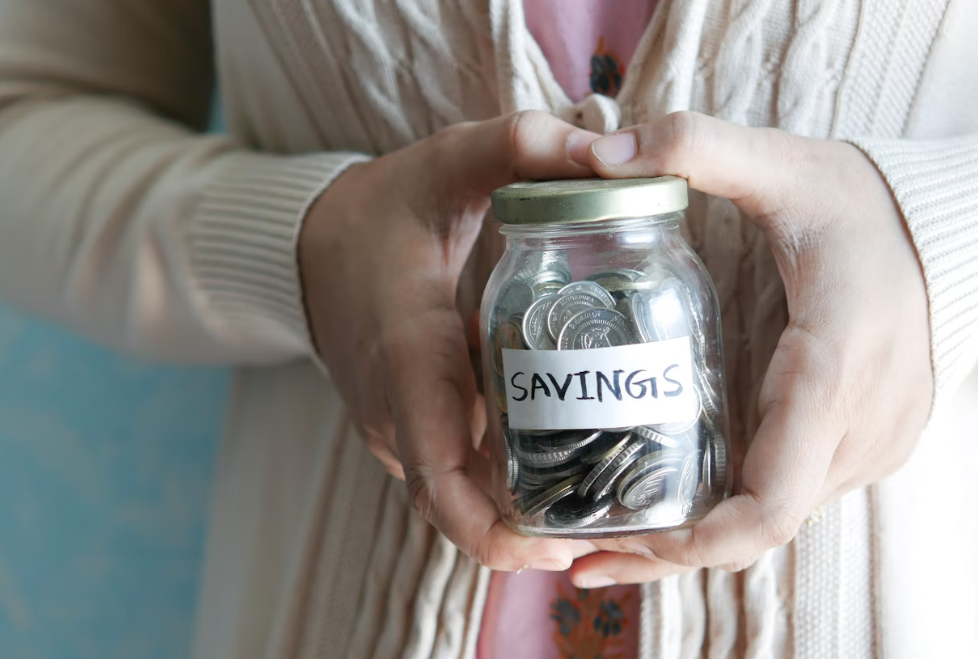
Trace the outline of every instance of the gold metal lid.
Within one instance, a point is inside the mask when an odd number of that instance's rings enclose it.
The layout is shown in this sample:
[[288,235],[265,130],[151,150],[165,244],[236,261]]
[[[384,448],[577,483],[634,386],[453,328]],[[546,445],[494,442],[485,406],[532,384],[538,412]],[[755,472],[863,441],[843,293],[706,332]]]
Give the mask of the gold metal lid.
[[665,177],[610,180],[602,179],[586,179],[512,184],[495,190],[491,196],[493,213],[496,219],[505,224],[557,224],[643,217],[683,211],[688,205],[687,180],[677,177]]

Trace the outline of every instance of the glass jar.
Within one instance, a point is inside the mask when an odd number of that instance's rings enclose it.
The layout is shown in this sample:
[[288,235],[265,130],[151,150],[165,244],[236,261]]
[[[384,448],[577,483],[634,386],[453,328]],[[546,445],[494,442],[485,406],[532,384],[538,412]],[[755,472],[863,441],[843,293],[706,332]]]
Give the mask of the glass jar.
[[490,451],[494,467],[494,495],[505,522],[522,534],[586,538],[628,535],[689,526],[729,495],[732,478],[728,477],[728,429],[719,308],[715,287],[702,262],[681,236],[680,223],[688,203],[686,180],[671,176],[655,179],[589,180],[513,184],[492,193],[492,208],[507,240],[506,251],[492,274],[483,299],[480,323]]

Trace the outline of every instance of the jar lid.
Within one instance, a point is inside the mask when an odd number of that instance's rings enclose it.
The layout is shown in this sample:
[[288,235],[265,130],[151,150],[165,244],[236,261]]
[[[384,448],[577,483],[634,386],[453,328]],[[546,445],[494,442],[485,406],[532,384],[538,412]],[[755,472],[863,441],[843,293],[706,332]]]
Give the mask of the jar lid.
[[551,224],[585,222],[653,216],[685,210],[688,205],[687,180],[678,177],[666,176],[658,178],[608,179],[584,179],[510,184],[494,191],[491,196],[493,213],[496,219],[505,224]]

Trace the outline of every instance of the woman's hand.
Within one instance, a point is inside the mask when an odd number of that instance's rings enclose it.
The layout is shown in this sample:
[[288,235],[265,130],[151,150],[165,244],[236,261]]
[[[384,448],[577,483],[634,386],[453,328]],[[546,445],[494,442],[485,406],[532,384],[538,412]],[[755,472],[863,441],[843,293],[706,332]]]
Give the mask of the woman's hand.
[[540,112],[527,112],[490,121],[457,125],[401,150],[353,167],[339,177],[310,209],[299,240],[299,257],[308,313],[317,348],[338,385],[370,449],[392,474],[405,478],[416,509],[467,554],[493,569],[566,569],[582,543],[520,537],[505,526],[485,489],[489,481],[487,460],[473,449],[485,431],[485,409],[473,376],[463,324],[455,305],[459,276],[481,228],[493,189],[518,180],[594,176],[586,165],[588,144],[597,137]]
[[900,467],[908,459],[930,412],[933,382],[929,345],[928,306],[921,269],[899,210],[877,168],[855,147],[842,143],[796,137],[777,130],[744,128],[698,114],[677,113],[593,142],[590,164],[604,178],[670,175],[687,177],[692,188],[731,200],[766,234],[788,294],[789,321],[769,366],[758,401],[761,424],[744,458],[741,489],[691,529],[598,544],[604,548],[638,553],[630,556],[606,552],[586,556],[575,563],[571,576],[579,586],[642,582],[701,566],[738,570],[751,565],[764,550],[789,543],[813,510],[855,488],[878,481]]

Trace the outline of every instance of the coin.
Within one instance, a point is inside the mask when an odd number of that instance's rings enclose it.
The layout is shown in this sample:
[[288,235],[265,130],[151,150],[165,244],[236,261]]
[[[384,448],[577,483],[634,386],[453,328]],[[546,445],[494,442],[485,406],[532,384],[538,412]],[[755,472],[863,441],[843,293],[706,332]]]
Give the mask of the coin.
[[651,322],[651,330],[654,341],[689,336],[691,332],[686,308],[681,296],[681,292],[685,293],[685,287],[676,279],[670,279],[663,283],[654,294],[647,297],[647,320]]
[[622,282],[609,282],[603,286],[612,295],[616,302],[627,298],[638,292],[642,292],[651,290],[655,287],[654,283],[648,280],[638,280],[640,281]]
[[712,448],[708,442],[707,448],[703,453],[703,458],[701,472],[701,482],[703,486],[703,497],[709,497],[712,493],[713,489],[712,482]]
[[587,291],[578,291],[580,292],[559,295],[550,310],[547,317],[547,328],[552,340],[556,341],[561,331],[568,321],[578,313],[592,309],[607,309],[604,298]]
[[596,480],[591,488],[592,496],[595,500],[602,498],[612,490],[617,479],[648,449],[648,445],[645,441],[639,440],[628,445],[619,453],[615,456],[607,467]]
[[582,481],[578,488],[578,496],[585,497],[594,484],[624,450],[628,445],[632,436],[628,435],[610,449],[604,455],[587,474]]
[[668,454],[661,451],[656,451],[637,460],[633,468],[621,479],[617,491],[618,500],[624,506],[633,510],[642,510],[653,506],[665,498],[669,479],[676,476],[683,465],[681,456]]
[[584,468],[580,463],[575,461],[567,464],[548,468],[525,465],[521,465],[520,477],[522,485],[529,489],[552,485],[553,483],[581,473]]
[[604,306],[610,308],[614,307],[615,301],[609,292],[598,283],[591,281],[578,281],[565,285],[559,292],[560,295],[570,295],[582,292],[589,292],[600,298],[604,302]]
[[503,440],[504,454],[507,469],[506,478],[506,484],[507,488],[511,493],[515,492],[517,486],[519,473],[519,463],[513,450],[513,440],[511,431],[508,425],[508,415],[504,414],[500,417],[501,435]]
[[526,435],[536,437],[545,437],[558,434],[565,431],[557,429],[520,429],[519,432],[522,435]]
[[559,291],[564,286],[564,282],[546,282],[532,287],[537,298],[552,295],[556,295]]
[[602,437],[604,431],[600,430],[567,430],[548,435],[533,435],[534,441],[537,446],[543,449],[556,448],[572,450],[578,450],[586,447]]
[[597,273],[586,278],[586,280],[595,282],[611,294],[615,300],[619,301],[628,297],[637,291],[645,291],[655,288],[655,283],[648,278],[645,273],[637,270],[623,269],[618,269],[605,272]]
[[520,278],[532,287],[548,284],[553,284],[558,283],[564,285],[570,282],[571,276],[568,268],[563,264],[554,263],[546,269],[525,275]]
[[504,378],[503,349],[523,349],[524,345],[521,331],[517,323],[512,320],[503,323],[497,328],[493,338],[494,354],[494,367],[497,375]]
[[524,501],[519,503],[518,506],[523,515],[532,516],[544,511],[562,499],[573,494],[575,488],[581,479],[581,475],[575,475]]
[[727,493],[727,482],[728,478],[727,469],[727,449],[725,439],[719,434],[710,438],[710,447],[712,450],[714,492],[722,499]]
[[528,467],[549,468],[565,464],[579,456],[581,451],[581,447],[573,448],[547,448],[532,444],[528,445],[523,436],[517,444],[516,442],[515,451],[520,461]]
[[648,343],[655,340],[653,333],[650,326],[648,304],[649,297],[647,293],[639,292],[622,300],[616,305],[616,309],[627,319],[633,334],[639,342]]
[[693,364],[693,369],[697,379],[701,392],[704,405],[708,413],[712,415],[718,413],[720,409],[720,397],[718,393],[718,389],[715,389],[709,379],[706,368],[701,364],[702,360],[696,357]]
[[581,458],[581,464],[589,465],[596,464],[618,453],[626,444],[632,440],[632,435],[628,432],[617,435],[610,434],[606,432],[605,436],[591,452]]
[[556,295],[547,295],[537,299],[527,310],[524,315],[522,324],[523,336],[527,346],[532,350],[555,350],[556,346],[549,334],[547,327],[547,318],[551,308],[558,299]]
[[521,270],[515,277],[528,282],[532,285],[537,284],[546,279],[551,279],[555,281],[560,281],[564,284],[571,282],[570,269],[566,253],[552,250],[530,252],[526,256]]
[[659,433],[669,436],[676,436],[685,432],[694,426],[700,419],[703,414],[703,404],[700,396],[693,390],[696,400],[696,412],[687,420],[683,420],[661,424],[653,424],[648,427]]
[[680,445],[679,441],[662,433],[658,432],[651,427],[643,426],[638,426],[632,430],[639,436],[668,448],[675,448]]
[[696,494],[703,459],[703,455],[700,451],[696,451],[688,455],[683,466],[682,474],[679,479],[677,497],[680,504],[685,508],[691,506]]
[[554,505],[546,512],[545,519],[549,526],[557,528],[582,528],[590,525],[602,518],[610,512],[614,502],[614,497],[609,495],[597,502],[574,495],[566,498]]
[[559,350],[575,350],[600,348],[627,345],[632,342],[626,319],[619,313],[611,309],[589,309],[572,316],[563,327],[559,335],[557,345]]

